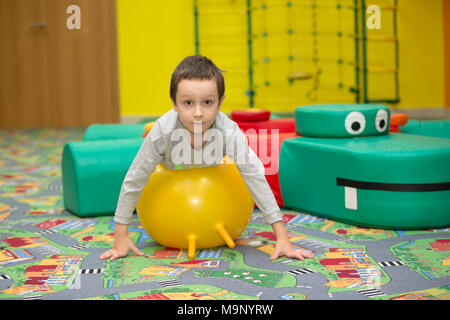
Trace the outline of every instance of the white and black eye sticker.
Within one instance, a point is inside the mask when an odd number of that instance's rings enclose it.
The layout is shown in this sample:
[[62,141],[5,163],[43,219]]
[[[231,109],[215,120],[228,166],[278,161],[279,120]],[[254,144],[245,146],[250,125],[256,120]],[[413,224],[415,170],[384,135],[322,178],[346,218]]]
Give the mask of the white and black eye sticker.
[[352,111],[354,112],[349,113],[346,118],[345,121],[345,127],[348,133],[355,135],[360,134],[364,130],[366,122],[364,115],[361,113],[356,111]]
[[384,110],[382,109],[377,112],[375,123],[376,128],[379,132],[383,132],[386,130],[388,123],[388,113]]

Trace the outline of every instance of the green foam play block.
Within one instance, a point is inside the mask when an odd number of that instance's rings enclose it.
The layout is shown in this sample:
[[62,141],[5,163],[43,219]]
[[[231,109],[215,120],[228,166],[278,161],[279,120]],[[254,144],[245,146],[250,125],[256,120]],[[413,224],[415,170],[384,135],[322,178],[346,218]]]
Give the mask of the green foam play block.
[[131,139],[88,141],[76,141],[67,143],[63,148],[62,159],[62,171],[63,193],[64,204],[67,209],[74,214],[81,217],[86,217],[108,215],[112,215],[115,211],[122,184],[125,176],[132,162],[145,138],[133,138]]
[[86,129],[83,136],[83,141],[102,140],[126,139],[129,138],[140,138],[145,131],[145,124],[93,124]]
[[303,136],[316,137],[339,138],[347,138],[361,136],[370,136],[387,134],[390,122],[390,110],[385,105],[353,104],[329,104],[327,105],[307,105],[299,107],[295,109],[295,119],[296,133]]
[[326,138],[300,137],[284,141],[281,149],[279,174],[282,197],[286,207],[361,226],[392,229],[420,229],[445,227],[450,225],[450,144],[448,139],[413,135],[400,133],[392,133],[387,135],[353,138]]
[[400,127],[400,131],[403,133],[407,133],[428,136],[446,138],[450,139],[450,120],[433,120],[425,121],[413,120],[409,120],[406,125]]

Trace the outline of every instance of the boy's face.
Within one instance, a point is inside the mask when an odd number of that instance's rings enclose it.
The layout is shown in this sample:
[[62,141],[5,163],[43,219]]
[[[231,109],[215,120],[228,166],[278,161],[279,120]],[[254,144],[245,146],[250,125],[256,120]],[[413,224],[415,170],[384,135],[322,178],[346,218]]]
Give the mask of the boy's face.
[[195,126],[195,133],[203,133],[212,126],[215,120],[217,112],[218,112],[225,96],[219,101],[217,86],[215,79],[183,79],[178,84],[176,96],[176,103],[172,101],[175,111],[177,111],[184,128],[188,130],[193,135]]

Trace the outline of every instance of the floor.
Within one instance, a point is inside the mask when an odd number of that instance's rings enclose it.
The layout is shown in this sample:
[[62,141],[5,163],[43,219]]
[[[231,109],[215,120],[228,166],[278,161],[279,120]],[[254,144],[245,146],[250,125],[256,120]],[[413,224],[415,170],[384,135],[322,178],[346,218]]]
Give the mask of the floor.
[[362,228],[286,209],[282,211],[291,242],[297,247],[312,251],[316,258],[303,261],[281,258],[273,262],[269,258],[274,249],[274,235],[270,227],[263,224],[260,210],[255,210],[249,225],[238,239],[236,248],[219,247],[207,250],[198,250],[194,260],[187,259],[187,251],[160,246],[151,239],[135,217],[130,227],[131,238],[146,255],[141,257],[133,255],[114,261],[100,261],[99,255],[112,246],[114,225],[111,216],[80,219],[63,208],[60,162],[62,148],[66,142],[81,139],[84,128],[71,128],[64,130],[45,129],[27,130],[0,130],[0,300],[38,299],[47,300],[99,299],[103,300],[134,299],[170,300],[178,299],[233,300],[340,300],[417,299],[450,300],[450,229],[405,231]]

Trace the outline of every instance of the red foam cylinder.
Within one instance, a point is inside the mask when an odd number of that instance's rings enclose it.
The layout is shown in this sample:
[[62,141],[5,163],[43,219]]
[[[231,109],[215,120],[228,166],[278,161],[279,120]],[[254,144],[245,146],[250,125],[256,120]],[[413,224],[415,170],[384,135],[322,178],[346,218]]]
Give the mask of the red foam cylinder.
[[[279,179],[279,163],[281,147],[284,140],[295,138],[301,136],[293,132],[289,133],[280,133],[278,136],[269,134],[246,134],[249,145],[256,154],[263,164],[265,168],[265,177],[274,195],[279,207],[284,207]],[[278,146],[274,145],[272,148],[272,143],[275,143],[275,140],[278,144]]]
[[252,108],[253,109],[249,109],[237,110],[231,112],[231,119],[236,122],[241,121],[247,122],[249,121],[253,122],[264,121],[269,120],[271,113],[271,111]]
[[265,121],[254,122],[250,121],[236,121],[238,125],[244,132],[249,129],[254,129],[258,132],[259,129],[267,129],[269,134],[271,129],[278,129],[280,133],[290,133],[295,132],[295,118],[281,118],[279,119],[273,119]]

